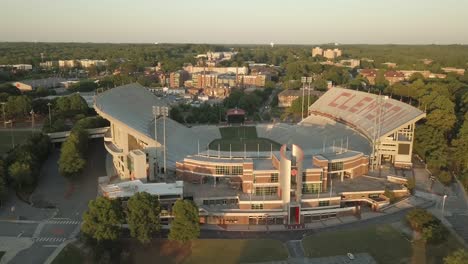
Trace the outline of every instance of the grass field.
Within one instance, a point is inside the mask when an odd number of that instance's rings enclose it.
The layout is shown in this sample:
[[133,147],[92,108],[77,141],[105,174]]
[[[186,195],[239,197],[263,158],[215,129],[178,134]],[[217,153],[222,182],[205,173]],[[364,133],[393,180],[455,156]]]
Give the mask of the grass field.
[[7,131],[0,131],[0,155],[2,155],[12,148],[12,136],[13,134],[14,143],[17,144],[21,143],[32,133],[29,131],[11,131],[13,132]]
[[276,142],[269,139],[263,138],[259,138],[257,135],[256,128],[252,126],[238,126],[234,127],[226,127],[220,128],[221,139],[214,139],[209,145],[210,150],[218,150],[218,144],[221,151],[230,151],[230,147],[232,151],[244,151],[244,144],[246,151],[257,151],[258,149],[261,151],[279,150],[281,146],[280,144]]
[[[167,240],[161,241],[154,241],[150,244],[144,245],[134,240],[124,242],[123,247],[128,254],[127,263],[138,263],[143,264],[148,263],[191,264],[221,263],[225,264],[286,260],[288,256],[287,250],[280,241],[267,239],[248,240],[209,239],[205,240],[201,239],[195,240],[190,244],[181,244]],[[57,257],[52,263],[55,264],[70,264],[93,263],[92,254],[85,255],[77,247],[70,243]]]
[[143,246],[135,244],[131,248],[132,263],[153,263],[156,258],[159,263],[183,263],[187,264],[218,263],[228,264],[233,263],[258,262],[281,260],[287,259],[288,255],[286,249],[280,241],[267,239],[263,240],[234,240],[210,239],[208,240],[196,240],[192,242],[192,246],[186,245],[180,245],[176,243],[166,241],[162,242],[155,242],[147,246]]
[[442,263],[443,256],[444,257],[461,246],[458,243],[451,235],[447,241],[439,245],[425,245],[425,242],[416,241],[412,243],[403,236],[399,231],[388,225],[378,227],[332,232],[325,232],[304,239],[303,244],[306,255],[310,257],[320,257],[340,255],[344,255],[349,252],[356,253],[369,253],[379,264],[392,263]]
[[68,244],[53,261],[52,264],[80,264],[85,263],[85,257],[84,255],[78,248],[71,244]]

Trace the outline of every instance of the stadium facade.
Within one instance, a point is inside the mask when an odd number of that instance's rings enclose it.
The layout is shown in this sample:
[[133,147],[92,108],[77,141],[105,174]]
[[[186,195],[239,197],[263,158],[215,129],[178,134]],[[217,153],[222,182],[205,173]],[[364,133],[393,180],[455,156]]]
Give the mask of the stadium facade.
[[[112,198],[126,198],[142,190],[159,196],[165,210],[170,211],[173,201],[182,198],[193,199],[200,208],[201,222],[212,224],[274,224],[301,225],[316,219],[344,214],[353,214],[360,208],[354,205],[364,203],[376,209],[389,204],[389,199],[383,193],[390,191],[396,196],[408,195],[408,191],[402,184],[367,176],[368,169],[387,161],[397,166],[410,166],[415,122],[424,117],[424,113],[399,101],[367,93],[337,88],[331,89],[309,108],[309,116],[297,125],[275,124],[258,126],[257,131],[262,137],[269,138],[283,144],[280,151],[252,152],[225,152],[210,150],[207,146],[215,139],[220,138],[219,128],[215,126],[196,126],[189,128],[168,118],[153,115],[153,106],[166,107],[167,103],[138,84],[131,84],[112,89],[96,95],[94,105],[97,113],[111,123],[109,131],[105,134],[104,145],[112,159],[114,173],[100,179],[100,194]],[[167,161],[167,168],[163,168],[163,156]]]

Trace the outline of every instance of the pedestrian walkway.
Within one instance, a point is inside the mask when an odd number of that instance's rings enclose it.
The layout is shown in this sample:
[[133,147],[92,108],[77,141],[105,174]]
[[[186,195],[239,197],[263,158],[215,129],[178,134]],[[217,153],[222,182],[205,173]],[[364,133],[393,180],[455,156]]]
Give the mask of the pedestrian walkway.
[[302,258],[305,256],[304,251],[301,240],[292,240],[285,243],[288,250],[289,256],[291,258]]
[[68,219],[69,220],[63,219],[65,220],[56,219],[52,219],[45,222],[48,224],[52,224],[67,225],[78,225],[82,222],[81,221],[77,221]]
[[60,237],[39,237],[34,239],[33,238],[34,242],[59,242],[59,243],[63,242],[68,238]]

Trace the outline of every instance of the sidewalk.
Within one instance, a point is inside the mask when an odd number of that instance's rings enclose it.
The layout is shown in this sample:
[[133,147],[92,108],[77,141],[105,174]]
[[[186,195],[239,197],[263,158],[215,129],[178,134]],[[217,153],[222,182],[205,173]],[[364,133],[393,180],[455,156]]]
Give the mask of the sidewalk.
[[5,253],[0,260],[0,264],[8,263],[11,259],[13,259],[17,253],[21,251],[30,247],[34,243],[32,239],[24,237],[25,238],[9,237],[0,237],[0,251],[6,252]]

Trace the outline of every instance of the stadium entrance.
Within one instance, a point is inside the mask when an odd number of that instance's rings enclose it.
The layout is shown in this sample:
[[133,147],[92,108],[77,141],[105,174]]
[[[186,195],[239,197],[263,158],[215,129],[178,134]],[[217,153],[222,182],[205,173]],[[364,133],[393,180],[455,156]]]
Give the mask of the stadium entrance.
[[243,124],[245,120],[245,112],[243,109],[235,108],[233,109],[231,109],[227,110],[226,115],[226,119],[229,125],[230,124]]

